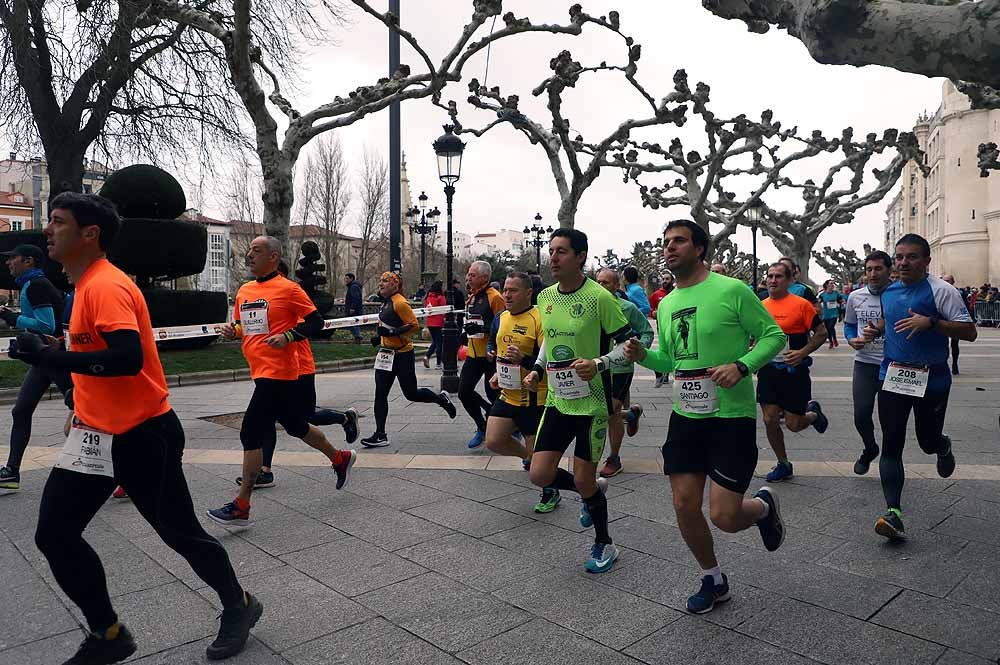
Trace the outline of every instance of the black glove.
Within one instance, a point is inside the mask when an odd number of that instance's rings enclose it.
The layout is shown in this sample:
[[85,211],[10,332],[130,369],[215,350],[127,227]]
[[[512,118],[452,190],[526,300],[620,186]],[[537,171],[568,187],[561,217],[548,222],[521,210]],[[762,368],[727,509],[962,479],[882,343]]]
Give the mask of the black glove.
[[9,310],[5,309],[0,311],[0,318],[11,328],[15,328],[18,317],[19,317],[19,313]]
[[379,336],[373,336],[370,338],[370,342],[373,347],[377,348],[381,346],[381,337]]
[[9,357],[13,359],[20,360],[29,364],[34,365],[39,363],[43,354],[51,349],[42,336],[32,333],[25,332],[17,335],[15,339],[11,341],[8,353]]
[[485,327],[478,323],[471,322],[464,325],[464,330],[467,335],[476,335],[481,334],[485,332]]
[[377,328],[378,335],[387,337],[394,336],[398,336],[398,332],[396,328],[379,325]]

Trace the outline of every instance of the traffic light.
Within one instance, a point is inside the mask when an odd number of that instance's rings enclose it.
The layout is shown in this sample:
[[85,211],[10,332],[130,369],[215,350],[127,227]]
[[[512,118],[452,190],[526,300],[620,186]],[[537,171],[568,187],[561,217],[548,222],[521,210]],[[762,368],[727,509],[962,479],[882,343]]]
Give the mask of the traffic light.
[[326,315],[333,307],[333,296],[328,292],[317,288],[327,284],[327,276],[320,274],[326,271],[326,266],[319,262],[321,258],[319,247],[315,241],[304,241],[300,248],[302,255],[298,262],[300,267],[294,272],[299,284],[314,303],[321,314]]

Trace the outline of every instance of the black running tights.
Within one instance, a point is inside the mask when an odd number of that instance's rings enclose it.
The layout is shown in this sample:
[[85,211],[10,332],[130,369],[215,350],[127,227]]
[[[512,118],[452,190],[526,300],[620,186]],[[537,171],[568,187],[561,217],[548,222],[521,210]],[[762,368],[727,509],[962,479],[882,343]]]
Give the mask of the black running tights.
[[902,455],[904,447],[910,411],[914,413],[916,436],[921,450],[930,455],[938,454],[946,443],[942,436],[949,392],[927,392],[923,398],[911,397],[883,390],[878,394],[878,410],[883,439],[879,470],[884,495],[889,508],[901,509],[901,498],[905,477]]
[[217,593],[224,607],[243,606],[243,593],[224,546],[204,531],[196,516],[181,464],[184,445],[184,434],[179,420],[172,410],[165,414],[146,421],[128,432],[114,437],[112,452],[116,478],[82,474],[55,467],[51,472],[42,495],[35,541],[48,563],[59,586],[84,614],[91,631],[100,634],[118,620],[110,600],[104,568],[98,555],[82,537],[84,530],[118,484],[124,488],[139,512],[168,546],[186,559],[196,574]]
[[389,411],[388,396],[394,382],[397,378],[403,395],[410,402],[431,403],[440,404],[440,396],[427,388],[418,388],[415,372],[415,363],[413,350],[406,352],[395,352],[392,371],[375,370],[375,401],[374,408],[376,423],[376,433],[385,434],[385,426]]

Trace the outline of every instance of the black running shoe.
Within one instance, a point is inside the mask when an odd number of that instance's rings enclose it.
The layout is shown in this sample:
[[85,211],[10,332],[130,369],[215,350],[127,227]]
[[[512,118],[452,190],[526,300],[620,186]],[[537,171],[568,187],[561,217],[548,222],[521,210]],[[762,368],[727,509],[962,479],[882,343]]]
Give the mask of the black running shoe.
[[938,454],[936,466],[938,474],[942,478],[949,478],[954,472],[956,465],[956,461],[952,449],[952,442],[949,436],[942,434],[943,443],[942,448],[945,452]]
[[390,444],[386,434],[377,432],[366,438],[361,439],[361,443],[364,447],[369,448],[387,447]]
[[[270,472],[261,471],[258,475],[253,489],[270,488],[275,486],[274,473]],[[238,476],[236,479],[237,486],[242,486],[242,476]]]
[[780,511],[778,496],[771,488],[764,486],[755,493],[754,497],[763,501],[768,505],[769,511],[767,516],[757,521],[763,543],[766,549],[771,552],[775,551],[782,545],[785,535],[785,530]]
[[814,412],[817,416],[813,424],[814,429],[819,433],[823,433],[827,430],[829,423],[828,419],[822,411],[821,406],[816,400],[809,400],[807,408],[807,412]]
[[121,625],[117,637],[113,639],[106,639],[90,633],[79,647],[75,655],[62,665],[109,665],[123,661],[130,657],[138,649],[131,634],[125,626]]
[[219,660],[231,657],[242,651],[249,637],[251,628],[257,623],[263,613],[263,605],[252,594],[246,593],[247,604],[243,607],[226,609],[222,612],[219,632],[215,640],[206,648],[206,657],[211,660]]
[[863,451],[858,460],[855,462],[853,470],[856,475],[865,475],[869,471],[871,463],[877,458],[880,452],[879,448],[876,445],[874,451]]
[[884,516],[878,518],[875,527],[876,532],[880,535],[892,541],[906,541],[905,529],[901,517],[892,511],[888,511]]
[[457,418],[457,411],[447,391],[441,391],[438,396],[439,398],[439,404],[448,414],[451,419]]
[[344,412],[345,420],[342,426],[344,430],[346,443],[351,444],[357,440],[359,434],[358,427],[358,414],[356,410],[351,407]]
[[20,479],[18,470],[13,470],[5,466],[0,468],[0,489],[9,490],[20,490]]

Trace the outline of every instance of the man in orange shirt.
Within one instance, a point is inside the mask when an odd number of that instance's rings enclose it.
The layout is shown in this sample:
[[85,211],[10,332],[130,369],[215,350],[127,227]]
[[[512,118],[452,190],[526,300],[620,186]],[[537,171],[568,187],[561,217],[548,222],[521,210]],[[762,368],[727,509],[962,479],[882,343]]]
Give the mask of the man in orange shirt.
[[211,519],[225,525],[244,526],[249,523],[250,498],[263,464],[263,447],[275,437],[275,424],[280,423],[288,434],[300,439],[328,457],[337,476],[336,489],[341,489],[347,482],[348,474],[356,459],[356,451],[335,449],[319,429],[309,423],[302,409],[297,350],[303,341],[323,330],[323,319],[301,287],[277,273],[281,250],[280,241],[268,235],[254,238],[247,254],[248,267],[256,279],[240,287],[234,302],[234,323],[222,326],[222,335],[228,339],[242,338],[242,345],[255,387],[241,426],[240,439],[244,449],[243,472],[238,496],[231,502],[207,512]]
[[[298,367],[298,377],[297,382],[300,396],[302,412],[310,424],[318,426],[341,425],[345,432],[345,441],[350,444],[357,440],[358,432],[358,413],[352,408],[342,412],[327,408],[317,409],[315,382],[316,366],[309,339],[303,339],[296,347]],[[273,487],[275,483],[272,465],[277,439],[275,431],[275,437],[268,436],[263,445],[262,471],[257,478],[254,489]],[[284,261],[280,261],[278,267],[280,275],[287,278],[290,271]],[[237,485],[242,485],[242,475],[235,480]]]
[[240,652],[264,608],[259,601],[242,590],[224,547],[204,531],[196,516],[181,464],[185,432],[168,401],[168,392],[143,294],[128,277],[104,257],[120,228],[120,219],[112,204],[99,196],[65,192],[50,200],[50,219],[45,231],[49,256],[62,264],[77,290],[69,331],[71,351],[56,350],[52,342],[32,333],[21,333],[11,347],[10,356],[46,370],[67,370],[72,372],[74,417],[63,452],[48,478],[41,501],[35,540],[62,591],[80,608],[91,630],[69,663],[80,665],[110,664],[125,660],[137,650],[134,640],[111,606],[104,569],[98,556],[81,535],[118,483],[126,489],[138,510],[166,544],[186,559],[199,577],[217,593],[224,607],[218,636],[207,649],[208,659],[222,659]]
[[[466,277],[468,292],[464,330],[468,338],[467,355],[461,370],[458,396],[464,408],[474,421],[477,429],[468,443],[468,449],[478,448],[485,441],[488,415],[500,392],[493,389],[488,380],[496,373],[495,358],[491,358],[487,352],[488,335],[492,328],[494,319],[504,308],[503,296],[490,283],[492,268],[488,262],[475,260],[470,267]],[[482,379],[486,398],[476,392],[476,385]]]
[[822,319],[817,315],[814,305],[806,299],[789,292],[793,273],[785,263],[779,262],[769,266],[766,277],[769,297],[763,301],[765,307],[785,333],[787,340],[784,351],[758,371],[757,400],[761,408],[769,442],[777,458],[777,464],[766,477],[768,482],[775,482],[792,478],[794,468],[788,459],[781,424],[782,415],[789,432],[799,432],[812,425],[819,433],[825,432],[829,422],[817,401],[811,399],[811,382],[809,370],[812,360],[809,356],[825,342],[826,334]]

